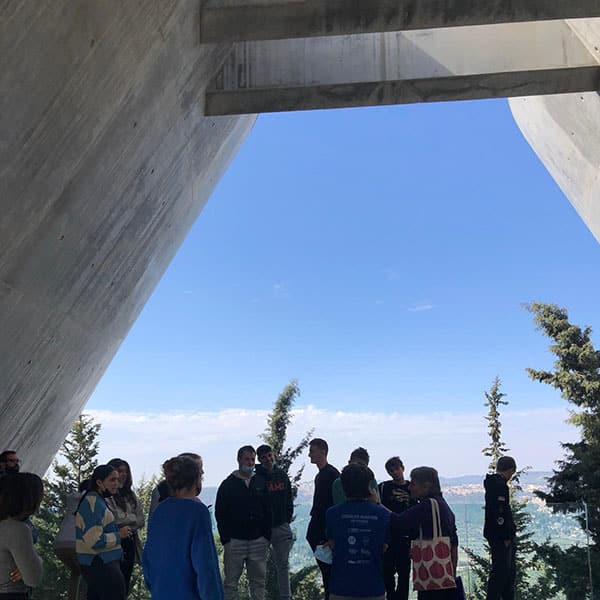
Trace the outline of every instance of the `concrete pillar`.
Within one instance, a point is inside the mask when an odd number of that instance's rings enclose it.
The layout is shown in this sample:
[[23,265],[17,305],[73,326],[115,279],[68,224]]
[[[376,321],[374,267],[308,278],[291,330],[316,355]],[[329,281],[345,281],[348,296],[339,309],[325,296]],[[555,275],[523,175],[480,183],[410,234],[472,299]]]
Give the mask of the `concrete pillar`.
[[230,49],[229,45],[199,45],[199,0],[126,1],[50,0],[10,0],[0,4],[0,447],[18,450],[25,469],[43,473],[208,198],[212,190],[254,122],[254,117],[205,118],[202,99],[206,85]]
[[[595,237],[600,243],[600,96],[597,92],[545,96],[511,99],[510,104],[514,116],[525,137]],[[596,60],[600,61],[600,19],[567,22]]]

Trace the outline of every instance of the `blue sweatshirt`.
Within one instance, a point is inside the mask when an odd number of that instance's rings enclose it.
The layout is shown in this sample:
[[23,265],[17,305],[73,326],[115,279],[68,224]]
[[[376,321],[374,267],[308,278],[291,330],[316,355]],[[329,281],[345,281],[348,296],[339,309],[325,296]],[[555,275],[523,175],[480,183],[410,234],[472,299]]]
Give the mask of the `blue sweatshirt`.
[[160,503],[150,518],[147,539],[142,558],[143,575],[153,600],[223,600],[223,590],[218,561],[212,530],[210,513],[204,504],[194,499],[181,499],[170,497]]

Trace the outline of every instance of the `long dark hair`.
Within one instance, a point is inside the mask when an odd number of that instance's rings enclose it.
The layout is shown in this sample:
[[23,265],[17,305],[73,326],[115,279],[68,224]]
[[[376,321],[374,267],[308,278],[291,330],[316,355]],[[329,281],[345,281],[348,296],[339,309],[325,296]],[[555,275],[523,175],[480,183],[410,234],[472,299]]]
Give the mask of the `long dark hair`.
[[115,502],[122,510],[126,510],[127,508],[126,502],[128,501],[135,508],[137,508],[137,499],[132,489],[132,478],[130,466],[128,462],[120,458],[112,458],[107,464],[117,470],[122,466],[127,467],[127,476],[123,485],[113,497]]
[[96,466],[90,478],[80,484],[80,491],[84,492],[79,502],[75,512],[77,512],[86,496],[91,492],[98,492],[97,480],[103,481],[109,477],[115,470],[118,470],[111,465],[106,464]]
[[30,516],[37,510],[43,497],[43,483],[38,475],[31,473],[14,473],[3,476],[0,480],[0,521],[13,517]]

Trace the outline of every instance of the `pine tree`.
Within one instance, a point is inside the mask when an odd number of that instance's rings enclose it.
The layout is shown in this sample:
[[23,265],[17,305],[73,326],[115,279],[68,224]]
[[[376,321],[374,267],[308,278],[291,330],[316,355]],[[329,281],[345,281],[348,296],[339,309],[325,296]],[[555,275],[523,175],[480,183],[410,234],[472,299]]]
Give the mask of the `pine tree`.
[[488,409],[488,413],[485,418],[488,422],[488,435],[490,439],[489,445],[482,450],[483,454],[490,458],[489,470],[493,472],[496,468],[497,460],[509,450],[505,445],[502,439],[500,415],[500,407],[503,405],[508,405],[508,402],[503,400],[506,395],[500,391],[501,381],[497,375],[490,389],[491,390],[483,392],[486,399],[485,405]]
[[[520,499],[518,495],[521,491],[520,478],[528,469],[522,469],[515,474],[510,482],[511,496],[510,503],[516,530],[516,557],[517,571],[515,587],[517,600],[535,600],[551,598],[551,584],[548,579],[543,561],[537,554],[537,548],[532,539],[533,533],[530,528],[532,518],[527,509],[527,502]],[[484,392],[486,406],[488,410],[485,418],[488,424],[489,445],[482,450],[483,454],[491,459],[488,470],[495,472],[498,459],[509,451],[502,437],[502,427],[500,407],[508,405],[508,401],[503,399],[507,394],[500,392],[501,382],[497,375],[489,390]],[[486,584],[491,566],[490,546],[485,542],[485,555],[479,555],[469,548],[464,548],[469,560],[474,576],[474,588],[471,593],[476,600],[483,600],[486,596]]]
[[65,462],[59,463],[57,459],[53,460],[51,477],[44,480],[44,498],[38,514],[32,519],[39,531],[38,551],[44,562],[44,576],[41,585],[36,588],[34,595],[35,600],[59,600],[66,599],[70,574],[64,565],[55,555],[53,544],[66,511],[67,496],[77,492],[81,482],[89,478],[97,464],[98,444],[97,438],[102,425],[95,423],[91,415],[81,414],[74,423],[58,454]]
[[[300,467],[294,475],[290,475],[290,469],[293,463],[308,446],[313,431],[308,431],[295,447],[286,447],[287,435],[287,429],[292,420],[292,410],[295,400],[300,394],[300,389],[296,380],[291,380],[279,395],[267,420],[267,427],[261,438],[271,447],[276,458],[278,467],[285,471],[291,481],[294,500],[297,496],[298,486],[305,466]],[[275,566],[270,551],[267,566],[266,593],[266,600],[278,600],[279,597]],[[310,578],[314,578],[314,571],[303,571],[300,579],[291,577],[293,582],[302,590],[302,595],[307,596],[313,588],[319,590],[310,584]],[[313,598],[306,598],[306,600],[313,600]],[[301,580],[306,577],[306,582]]]
[[[143,511],[146,516],[146,527],[138,531],[142,544],[145,544],[147,537],[147,529],[152,491],[159,481],[157,477],[153,476],[147,481],[143,476],[138,482],[135,489],[136,495],[143,508]],[[150,600],[151,596],[145,584],[140,565],[136,565],[132,576],[130,594],[128,595],[129,600]]]
[[268,415],[266,431],[260,436],[272,449],[277,461],[278,467],[285,471],[291,479],[294,500],[297,495],[299,483],[303,474],[304,464],[292,477],[289,472],[292,464],[308,446],[313,430],[307,432],[297,445],[293,447],[286,447],[287,435],[287,429],[292,420],[292,410],[295,400],[300,394],[300,389],[296,380],[291,380],[289,384],[283,389],[275,403],[272,412]]
[[[536,327],[553,342],[549,349],[556,358],[553,369],[549,371],[529,368],[527,372],[532,379],[549,385],[560,391],[562,397],[574,407],[568,421],[579,429],[581,438],[578,442],[561,444],[565,452],[565,458],[558,462],[558,467],[549,479],[549,492],[538,492],[539,496],[557,511],[576,513],[581,525],[585,530],[585,521],[582,515],[582,502],[586,503],[589,509],[589,530],[593,540],[592,551],[593,570],[597,572],[600,567],[600,471],[597,467],[600,463],[600,351],[596,350],[591,340],[592,329],[588,326],[583,329],[570,323],[567,310],[556,305],[541,303],[533,303],[525,307],[533,314]],[[557,574],[556,582],[566,593],[575,579],[584,580],[587,572],[587,559],[576,563],[568,560],[579,551],[574,546],[566,557],[558,547],[546,544],[544,550],[549,563]],[[565,577],[561,574],[568,568],[569,576]],[[583,588],[579,588],[578,594],[581,599]],[[577,575],[577,565],[581,571]],[[596,590],[600,582],[595,582]]]

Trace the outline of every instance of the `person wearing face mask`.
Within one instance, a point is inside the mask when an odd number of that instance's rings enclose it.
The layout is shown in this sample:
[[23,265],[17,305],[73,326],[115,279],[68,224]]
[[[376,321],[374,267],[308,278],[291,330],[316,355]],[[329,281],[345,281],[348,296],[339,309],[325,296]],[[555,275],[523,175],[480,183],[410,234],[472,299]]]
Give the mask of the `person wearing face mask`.
[[144,578],[154,600],[223,600],[223,590],[217,554],[214,542],[211,519],[208,509],[197,497],[201,492],[203,472],[201,459],[192,459],[186,456],[177,456],[163,463],[164,476],[173,493],[159,504],[149,520],[148,535],[142,558]]
[[120,564],[125,581],[127,594],[130,590],[130,583],[135,563],[141,564],[142,546],[138,531],[144,527],[145,521],[143,508],[132,488],[132,477],[129,464],[120,458],[110,459],[107,464],[117,470],[119,474],[119,485],[116,494],[111,498],[107,499],[107,504],[113,513],[117,527],[128,526],[130,532],[128,536],[121,539],[121,544],[123,552],[123,557]]
[[43,483],[37,475],[30,473],[12,473],[0,478],[0,600],[25,600],[30,597],[29,592],[41,582],[43,571],[43,561],[35,551],[30,531],[25,521],[39,508],[43,495]]
[[251,600],[264,600],[267,552],[271,537],[272,515],[271,505],[266,481],[263,476],[254,472],[256,453],[253,447],[248,445],[240,448],[237,453],[238,469],[223,481],[218,489],[215,506],[215,514],[220,538],[224,548],[224,576],[225,600],[238,600],[238,585],[245,563],[250,591]]
[[289,569],[289,556],[293,543],[293,535],[290,525],[293,518],[293,497],[290,479],[285,471],[277,466],[272,448],[266,444],[257,447],[257,456],[260,464],[256,466],[256,473],[266,479],[268,492],[271,500],[272,514],[271,547],[271,554],[276,568],[279,600],[290,600],[291,596]]
[[119,475],[117,470],[109,465],[100,465],[95,468],[89,481],[87,490],[81,498],[75,515],[76,525],[76,551],[79,564],[88,589],[88,600],[126,600],[125,582],[120,566],[122,556],[121,539],[130,536],[130,528],[126,526],[118,528],[113,514],[106,501],[117,492],[119,484]]

